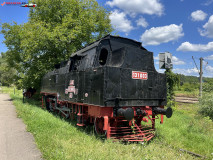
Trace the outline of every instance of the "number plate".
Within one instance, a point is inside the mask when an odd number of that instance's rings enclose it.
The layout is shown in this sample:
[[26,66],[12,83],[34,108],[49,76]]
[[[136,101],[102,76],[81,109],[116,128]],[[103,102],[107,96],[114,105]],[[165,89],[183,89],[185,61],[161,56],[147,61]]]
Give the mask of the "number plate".
[[132,79],[138,79],[147,80],[148,78],[148,73],[147,72],[133,71],[132,72]]
[[68,92],[75,92],[75,86],[68,86]]

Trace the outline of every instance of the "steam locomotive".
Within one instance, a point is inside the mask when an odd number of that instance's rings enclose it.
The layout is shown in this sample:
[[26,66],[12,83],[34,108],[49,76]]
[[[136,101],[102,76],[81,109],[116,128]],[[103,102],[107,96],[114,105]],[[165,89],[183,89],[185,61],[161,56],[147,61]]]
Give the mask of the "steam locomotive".
[[69,60],[56,65],[54,70],[48,73],[43,77],[41,86],[42,102],[43,107],[50,111],[56,111],[66,118],[76,119],[78,126],[94,125],[94,128],[97,134],[106,136],[108,138],[129,141],[148,141],[154,137],[155,121],[160,113],[161,123],[163,123],[163,115],[166,115],[169,119],[172,115],[172,108],[163,109],[167,103],[166,94],[167,94],[166,79],[165,75],[157,72],[154,66],[153,53],[146,50],[141,43],[130,39],[111,35],[108,35],[72,54]]

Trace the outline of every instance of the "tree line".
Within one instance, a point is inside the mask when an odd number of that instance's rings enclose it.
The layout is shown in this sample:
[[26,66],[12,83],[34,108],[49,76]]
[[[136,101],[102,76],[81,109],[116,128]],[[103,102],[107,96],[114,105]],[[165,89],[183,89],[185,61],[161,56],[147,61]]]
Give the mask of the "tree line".
[[101,6],[94,0],[50,0],[36,0],[37,7],[29,9],[28,22],[23,24],[17,24],[16,22],[10,23],[3,23],[1,32],[5,38],[4,42],[8,49],[7,53],[2,53],[0,58],[1,60],[1,69],[0,74],[2,83],[8,85],[14,83],[19,88],[27,88],[31,87],[39,89],[42,76],[48,71],[54,68],[54,65],[69,58],[71,54],[86,45],[112,32],[113,31],[109,17],[109,12]]

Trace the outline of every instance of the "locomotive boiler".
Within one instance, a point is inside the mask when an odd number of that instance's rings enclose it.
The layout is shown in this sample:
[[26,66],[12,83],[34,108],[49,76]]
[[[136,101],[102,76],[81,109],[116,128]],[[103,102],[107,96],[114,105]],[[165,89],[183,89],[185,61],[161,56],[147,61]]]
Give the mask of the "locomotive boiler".
[[161,118],[161,123],[163,123],[163,114],[170,118],[172,114],[172,108],[163,109],[167,103],[166,94],[167,96],[166,76],[156,71],[154,66],[153,53],[146,50],[141,43],[133,40],[116,36],[108,35],[72,54],[68,61],[55,65],[55,69],[44,76],[42,80],[41,90],[43,107],[50,111],[56,111],[66,118],[76,119],[78,126],[94,125],[94,128],[97,134],[104,135],[108,138],[129,141],[147,141],[154,137],[155,123],[155,119]]

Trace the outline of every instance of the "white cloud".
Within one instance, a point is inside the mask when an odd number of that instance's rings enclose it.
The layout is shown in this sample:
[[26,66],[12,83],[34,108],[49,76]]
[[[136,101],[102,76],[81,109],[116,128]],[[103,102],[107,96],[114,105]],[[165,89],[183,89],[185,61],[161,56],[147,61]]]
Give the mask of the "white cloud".
[[163,13],[164,8],[162,4],[161,5],[160,0],[111,0],[113,1],[108,1],[105,3],[111,7],[117,7],[128,13],[143,14],[156,15],[161,16]]
[[172,63],[175,65],[184,65],[186,63],[175,56],[172,56]]
[[[195,68],[184,69],[186,68],[177,68],[173,69],[173,72],[176,73],[187,75],[197,76],[198,78],[199,74],[199,70],[198,72],[197,68],[193,67]],[[208,77],[212,77],[213,75],[213,67],[209,65],[207,66],[206,66],[203,72],[203,76]]]
[[157,56],[153,58],[156,60],[159,60],[159,56]]
[[136,21],[137,25],[137,26],[141,26],[145,28],[149,25],[148,24],[146,20],[144,19],[146,18],[141,17]]
[[210,37],[208,38],[213,38],[213,16],[212,14],[209,18],[208,22],[204,25],[203,26],[204,30],[198,30],[200,31],[200,35],[203,36]]
[[165,73],[165,69],[156,69],[157,72],[161,73]]
[[185,42],[181,44],[177,49],[177,51],[187,51],[200,52],[204,52],[213,51],[213,42],[209,42],[208,44],[192,44],[189,42]]
[[198,72],[199,73],[197,69],[196,68],[184,69],[176,68],[172,70],[174,71],[172,72],[186,75],[191,75],[198,76]]
[[208,66],[207,65],[205,69],[208,71],[206,72],[208,72],[212,74],[213,74],[213,67],[209,65]]
[[119,31],[128,33],[129,32],[134,28],[131,24],[131,21],[127,19],[126,14],[124,12],[120,12],[117,10],[113,10],[115,11],[112,11],[109,17],[111,21],[112,26],[117,30]]
[[154,57],[154,63],[157,65],[159,65],[159,56],[155,56],[157,57]]
[[209,65],[207,65],[204,69],[204,76],[209,77],[211,77],[212,79],[213,75],[213,67]]
[[206,5],[207,6],[211,4],[212,2],[213,4],[213,0],[208,0],[202,5]]
[[[183,65],[186,63],[175,56],[172,56],[172,63],[175,65]],[[159,56],[155,56],[157,57],[154,57],[155,63],[158,64],[159,64]]]
[[211,55],[206,57],[203,59],[212,60],[213,60],[213,55]]
[[202,21],[206,19],[207,15],[206,13],[201,10],[198,10],[191,13],[192,22],[193,21]]
[[162,43],[166,43],[172,41],[174,41],[178,39],[183,36],[184,36],[182,25],[183,24],[178,25],[172,24],[171,25],[159,27],[152,27],[151,29],[147,30],[143,33],[141,37],[141,41],[142,41],[144,45],[158,45]]

